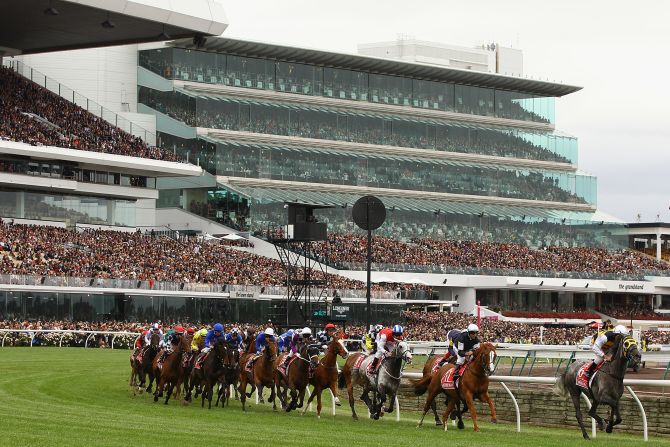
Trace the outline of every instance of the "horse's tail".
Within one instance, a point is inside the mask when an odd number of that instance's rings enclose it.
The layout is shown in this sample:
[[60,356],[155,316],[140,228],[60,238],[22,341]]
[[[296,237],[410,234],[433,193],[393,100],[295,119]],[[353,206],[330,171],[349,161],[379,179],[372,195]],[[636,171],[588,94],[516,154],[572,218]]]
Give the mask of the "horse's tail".
[[567,391],[565,387],[565,377],[567,372],[567,368],[565,371],[558,376],[555,385],[552,390],[554,394],[558,395],[565,396],[567,395]]
[[341,389],[345,388],[346,384],[346,382],[343,371],[340,371],[338,374],[338,387]]
[[432,375],[427,375],[422,378],[418,380],[410,380],[414,389],[415,395],[419,396],[424,394],[427,390],[430,384],[432,379]]

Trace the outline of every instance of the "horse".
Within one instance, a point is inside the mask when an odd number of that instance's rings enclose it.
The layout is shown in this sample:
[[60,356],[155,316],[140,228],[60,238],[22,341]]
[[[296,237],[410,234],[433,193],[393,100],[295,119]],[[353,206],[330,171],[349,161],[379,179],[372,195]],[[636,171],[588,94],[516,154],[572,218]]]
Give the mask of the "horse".
[[319,419],[322,407],[321,394],[323,390],[330,389],[332,393],[336,405],[340,406],[340,402],[337,393],[338,376],[337,359],[338,355],[345,359],[349,356],[349,352],[342,341],[336,337],[333,337],[327,348],[326,353],[314,370],[309,382],[314,387],[303,412],[304,413],[316,395],[317,401],[317,417]]
[[183,380],[182,361],[184,354],[190,351],[190,342],[189,338],[185,336],[181,336],[179,342],[175,351],[169,352],[161,365],[157,365],[158,357],[154,359],[155,366],[160,370],[160,379],[154,393],[154,402],[157,402],[159,398],[163,396],[163,392],[167,389],[165,404],[166,406],[175,388],[178,390],[176,396],[178,396],[180,387]]
[[[314,366],[318,360],[318,347],[305,344],[301,349],[294,357],[286,371],[286,375],[280,370],[288,354],[284,354],[276,358],[274,366],[274,376],[276,391],[283,409],[288,412],[296,408],[302,407],[306,388],[309,382],[310,369]],[[287,404],[287,393],[290,389],[291,402]]]
[[611,433],[614,427],[622,422],[619,407],[619,402],[623,392],[623,380],[628,366],[638,366],[641,361],[641,356],[635,341],[631,336],[620,334],[615,337],[613,345],[608,351],[604,364],[593,378],[591,386],[588,390],[584,390],[576,384],[577,375],[585,362],[576,362],[571,365],[561,374],[557,383],[557,391],[564,395],[569,394],[572,399],[576,413],[576,417],[582,432],[584,439],[589,439],[582,420],[580,396],[583,391],[594,403],[587,414],[597,421],[599,429],[603,430],[604,420],[596,412],[600,404],[608,405],[611,409],[608,423],[606,429],[606,433]]
[[[223,361],[225,357],[227,348],[227,343],[223,340],[217,340],[200,367],[193,368],[189,382],[189,390],[184,400],[191,401],[191,396],[193,388],[199,386],[202,394],[201,399],[201,407],[204,408],[205,399],[207,399],[209,404],[208,408],[211,409],[211,405],[213,394],[213,387],[218,381],[223,371]],[[199,393],[197,388],[195,398],[197,398]]]
[[240,355],[239,350],[229,345],[226,350],[226,353],[223,362],[223,372],[220,378],[220,386],[215,406],[218,406],[219,401],[221,400],[222,408],[229,402],[230,394],[230,386],[232,385],[235,391],[235,397],[237,400],[237,386],[239,379],[239,374],[240,368],[239,363]]
[[[367,405],[372,419],[379,419],[383,414],[382,407],[387,398],[391,398],[386,412],[392,412],[396,394],[399,385],[403,361],[411,362],[412,355],[406,342],[402,341],[395,345],[389,356],[382,360],[376,380],[371,381],[366,372],[369,364],[373,360],[373,356],[359,353],[349,356],[338,379],[339,388],[347,387],[349,402],[354,420],[359,420],[354,408],[353,385],[359,385],[363,387],[361,398]],[[361,356],[367,357],[356,368],[355,366]],[[374,391],[374,400],[370,400],[369,392]]]
[[[420,395],[428,391],[428,395],[424,407],[422,416],[417,427],[421,427],[426,414],[431,407],[436,397],[441,393],[446,394],[448,402],[447,407],[443,415],[444,431],[448,430],[448,423],[447,419],[458,403],[462,401],[466,403],[472,418],[475,432],[479,432],[476,410],[474,403],[475,398],[488,404],[491,413],[492,423],[498,422],[494,404],[488,393],[489,379],[495,368],[496,350],[492,343],[483,343],[474,351],[472,361],[468,363],[464,373],[460,379],[458,388],[446,390],[442,389],[442,379],[448,372],[460,366],[448,364],[443,365],[436,373],[412,382],[415,390],[415,394]],[[463,429],[462,413],[457,411],[459,429]]]
[[[246,411],[246,398],[252,396],[254,388],[258,392],[259,402],[263,403],[262,391],[264,386],[271,389],[271,394],[268,401],[273,403],[273,410],[276,410],[275,393],[273,367],[277,354],[278,347],[276,341],[270,341],[265,347],[259,358],[254,361],[251,372],[246,370],[247,363],[255,353],[249,351],[240,357],[239,366],[240,364],[239,385],[240,398],[242,405],[243,411]],[[252,383],[252,393],[246,394],[246,388],[248,383]],[[247,351],[251,350],[250,346]]]
[[[433,371],[434,366],[442,359],[443,355],[433,355],[428,357],[422,371],[422,379],[432,375],[438,371]],[[438,415],[437,410],[437,405],[435,401],[431,405],[431,409],[434,415],[436,427],[442,425],[441,419]],[[454,363],[455,359],[453,356],[449,358],[448,363]]]
[[[154,379],[153,365],[153,361],[156,355],[158,354],[161,337],[158,333],[153,333],[150,339],[149,345],[144,347],[137,356],[131,356],[130,360],[132,371],[129,385],[132,387],[137,386],[137,390],[141,393],[144,389],[146,382],[146,376],[149,375],[149,384],[145,392],[151,392]],[[137,379],[139,379],[139,383],[137,383]],[[141,359],[137,358],[141,356]]]

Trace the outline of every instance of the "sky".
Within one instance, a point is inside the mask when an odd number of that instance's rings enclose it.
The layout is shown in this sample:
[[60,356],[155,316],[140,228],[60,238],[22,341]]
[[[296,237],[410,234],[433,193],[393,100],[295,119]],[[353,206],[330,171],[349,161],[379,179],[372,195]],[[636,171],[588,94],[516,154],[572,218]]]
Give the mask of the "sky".
[[579,138],[579,170],[598,176],[598,206],[601,210],[627,222],[635,222],[639,213],[643,222],[663,221],[670,222],[670,23],[670,0],[642,0],[635,2],[592,0],[466,0],[404,0],[341,0],[331,1],[283,0],[246,0],[240,3],[222,0],[230,25],[223,36],[356,54],[359,43],[395,40],[400,33],[417,39],[472,47],[491,42],[522,49],[525,75],[585,87],[580,91],[556,100],[556,128]]

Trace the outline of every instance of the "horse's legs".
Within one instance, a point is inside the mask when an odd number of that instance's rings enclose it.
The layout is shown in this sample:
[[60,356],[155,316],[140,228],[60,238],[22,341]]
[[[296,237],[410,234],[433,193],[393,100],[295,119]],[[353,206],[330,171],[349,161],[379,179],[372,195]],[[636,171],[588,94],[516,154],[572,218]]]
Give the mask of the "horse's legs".
[[394,408],[396,393],[391,393],[393,394],[389,395],[389,405],[387,409],[384,411],[387,413],[392,413]]
[[441,419],[439,417],[437,411],[437,403],[434,399],[431,405],[431,409],[434,415],[436,427],[442,425]]
[[334,400],[336,406],[341,406],[341,403],[339,399],[338,394],[337,381],[331,381],[330,385],[330,389],[332,393],[332,396]]
[[616,417],[614,421],[613,426],[619,425],[622,421],[622,419],[620,413],[620,408],[619,403],[617,400],[615,407],[613,407],[615,412],[616,412]]
[[298,397],[298,401],[297,408],[302,408],[304,403],[304,398],[306,390],[306,386],[300,389]]
[[207,391],[208,405],[208,409],[211,409],[213,395],[214,383],[209,380],[207,382]]
[[493,402],[488,393],[488,391],[479,396],[481,401],[488,403],[491,415],[491,420],[493,423],[497,423],[497,417],[495,407]]
[[243,379],[241,379],[239,384],[240,398],[240,403],[241,401],[243,411],[246,411],[246,407],[245,405],[247,396],[246,393],[246,381]]
[[591,408],[588,413],[589,416],[596,420],[598,427],[599,431],[604,429],[604,421],[596,412],[599,405],[599,402],[594,398],[592,407]]
[[[254,386],[257,391],[258,395],[258,399],[260,404],[264,404],[263,391],[264,386],[261,384],[256,383]],[[253,394],[253,390],[252,388],[252,392]]]
[[277,409],[276,400],[277,402],[276,395],[276,390],[274,384],[271,384],[270,386],[271,394],[268,400],[268,402],[272,402],[273,404],[273,410],[276,411]]
[[[435,413],[436,411],[436,407],[435,398],[437,394],[436,390],[431,386],[429,386],[425,404],[424,405],[423,413],[418,423],[417,428],[419,428],[422,426],[425,416],[431,407]],[[436,423],[439,421],[436,414]]]
[[347,391],[349,403],[352,411],[352,416],[355,421],[359,420],[354,407],[355,403],[353,393],[353,384],[350,379],[347,382]]
[[304,415],[309,407],[309,406],[316,395],[316,386],[311,392],[307,402],[305,405],[301,414]]
[[448,420],[449,416],[453,410],[455,405],[455,401],[450,399],[448,402],[447,406],[444,413],[443,414],[443,418],[444,432],[448,431]]
[[474,401],[472,394],[469,393],[464,396],[465,398],[466,406],[467,404],[473,423],[475,433],[479,431],[479,428],[477,422],[477,418],[475,406]]
[[166,394],[165,405],[167,405],[170,398],[173,392],[173,390],[175,387],[175,386],[174,382],[170,381],[167,384],[167,392]]
[[317,418],[320,418],[320,415],[322,407],[322,388],[319,386],[315,386],[315,388],[314,392],[316,392],[317,402]]
[[575,409],[575,415],[578,423],[582,432],[583,437],[588,440],[589,436],[584,426],[582,418],[581,406],[581,402],[580,397],[581,392],[578,391],[578,395],[572,392],[570,393]]

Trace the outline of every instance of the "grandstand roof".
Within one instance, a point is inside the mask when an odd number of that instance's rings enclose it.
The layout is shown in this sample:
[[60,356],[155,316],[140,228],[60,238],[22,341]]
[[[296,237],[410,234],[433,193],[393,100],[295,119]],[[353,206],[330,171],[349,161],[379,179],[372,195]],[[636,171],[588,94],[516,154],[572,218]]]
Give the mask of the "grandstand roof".
[[0,18],[0,56],[55,51],[143,42],[162,41],[174,38],[191,38],[197,35],[220,35],[227,27],[227,21],[221,4],[216,0],[190,0],[186,2],[160,2],[149,0],[11,0],[2,2]]
[[171,46],[188,49],[199,49],[209,52],[218,52],[253,57],[276,59],[299,63],[307,63],[368,72],[447,82],[525,92],[533,94],[559,97],[578,91],[581,87],[551,82],[455,68],[447,68],[439,66],[359,55],[303,48],[220,37],[208,38],[204,46],[199,47],[190,40],[177,40],[170,43]]

